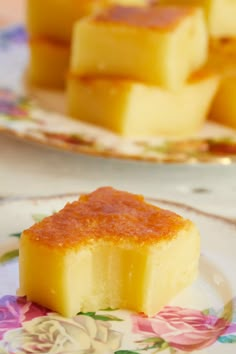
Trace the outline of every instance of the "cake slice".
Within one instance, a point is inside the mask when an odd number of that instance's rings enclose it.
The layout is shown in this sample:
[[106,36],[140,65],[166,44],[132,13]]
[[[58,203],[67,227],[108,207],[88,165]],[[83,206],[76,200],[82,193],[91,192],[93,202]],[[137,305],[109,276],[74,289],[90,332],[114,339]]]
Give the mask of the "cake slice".
[[177,7],[172,6],[151,8],[137,7],[127,7],[113,6],[99,13],[77,22],[74,31],[72,48],[71,73],[83,76],[110,76],[122,78],[128,78],[161,86],[173,90],[181,88],[189,75],[205,63],[208,53],[208,41],[206,27],[202,10],[192,7]]
[[137,311],[142,311],[148,315],[153,315],[182,289],[191,284],[197,275],[199,256],[199,234],[194,224],[170,211],[164,210],[145,202],[143,197],[125,192],[118,191],[109,187],[103,187],[90,194],[81,196],[79,200],[65,206],[62,210],[38,223],[23,232],[20,241],[20,294],[27,296],[28,300],[36,302],[53,310],[65,316],[73,316],[82,311],[94,311],[105,308],[122,308]]
[[236,39],[223,39],[221,40],[217,40],[211,41],[210,50],[210,54],[208,63],[208,67],[218,71],[221,76],[221,80],[220,85],[214,100],[211,108],[209,117],[213,120],[236,129]]
[[47,0],[42,2],[42,0],[27,0],[27,29],[31,37],[48,37],[54,39],[70,42],[74,23],[79,19],[113,3],[118,4],[121,2],[121,4],[144,5],[147,0],[73,0]]
[[236,73],[229,77],[225,77],[222,81],[219,89],[214,100],[210,111],[209,118],[217,122],[230,127],[236,129]]
[[70,46],[62,42],[58,41],[54,41],[42,38],[38,38],[36,39],[31,39],[29,42],[30,58],[28,70],[28,77],[31,84],[44,87],[57,88],[63,88],[65,85],[66,78],[69,65],[70,53]]
[[41,0],[27,0],[27,28],[29,33],[31,37],[47,37],[68,42],[71,40],[72,31],[73,25],[75,21],[82,17],[87,15],[96,10],[98,6],[104,2],[103,0],[88,0],[84,1],[66,0],[48,0],[43,2],[43,5]]
[[206,17],[209,29],[210,35],[215,38],[226,37],[236,37],[236,23],[235,19],[236,9],[236,0],[156,0],[157,5],[164,4],[188,5],[190,6],[195,5],[203,7]]
[[207,116],[212,101],[218,87],[219,80],[217,76],[204,71],[201,71],[193,76],[181,89],[175,92],[168,91],[156,86],[146,85],[142,83],[129,80],[112,79],[95,77],[91,78],[82,78],[70,75],[67,86],[67,98],[68,112],[71,116],[87,122],[107,128],[118,134],[129,137],[168,136],[181,136],[193,134],[200,129]]

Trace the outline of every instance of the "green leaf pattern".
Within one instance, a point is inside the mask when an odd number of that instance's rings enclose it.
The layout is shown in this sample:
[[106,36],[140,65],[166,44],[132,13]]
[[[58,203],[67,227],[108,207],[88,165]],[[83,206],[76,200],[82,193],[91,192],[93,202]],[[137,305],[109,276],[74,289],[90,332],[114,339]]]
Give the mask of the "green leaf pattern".
[[15,258],[19,256],[19,253],[18,248],[17,250],[13,250],[3,254],[0,258],[0,264],[2,264],[6,263]]

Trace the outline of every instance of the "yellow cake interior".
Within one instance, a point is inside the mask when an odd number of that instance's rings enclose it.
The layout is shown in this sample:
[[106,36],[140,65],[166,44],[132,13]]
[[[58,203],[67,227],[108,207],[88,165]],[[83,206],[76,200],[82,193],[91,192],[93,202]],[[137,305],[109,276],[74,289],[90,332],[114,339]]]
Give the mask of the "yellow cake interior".
[[145,203],[142,197],[115,190],[109,187],[104,187],[88,195],[81,197],[79,201],[66,205],[64,209],[23,232],[20,242],[20,295],[26,295],[30,301],[34,301],[66,316],[72,316],[81,311],[96,311],[103,308],[124,308],[136,311],[141,311],[149,315],[153,315],[182,289],[191,284],[196,277],[198,268],[200,241],[198,231],[193,223],[173,213]]

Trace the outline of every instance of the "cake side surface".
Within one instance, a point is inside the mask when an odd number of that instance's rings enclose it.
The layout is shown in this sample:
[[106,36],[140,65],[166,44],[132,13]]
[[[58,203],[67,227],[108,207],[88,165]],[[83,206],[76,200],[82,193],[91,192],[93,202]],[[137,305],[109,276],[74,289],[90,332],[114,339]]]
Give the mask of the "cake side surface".
[[42,6],[42,1],[38,0],[27,0],[27,29],[30,35],[35,37],[49,37],[56,40],[56,39],[65,41],[69,43],[71,40],[72,31],[74,23],[80,18],[87,16],[98,9],[106,5],[106,0],[88,0],[84,1],[70,0],[47,0]]
[[[219,84],[219,78],[217,74],[202,70],[189,79],[187,83],[178,92],[171,92],[156,86],[144,84],[127,79],[100,77],[81,77],[73,75],[69,75],[67,85],[67,105],[69,114],[73,117],[111,130],[123,136],[130,137],[167,136],[184,136],[196,133],[202,126],[206,119],[211,104]],[[93,102],[92,106],[89,102]]]
[[50,40],[46,38],[35,38],[29,40],[29,46],[30,58],[29,65],[27,71],[28,77],[30,84],[37,85],[42,87],[53,88],[64,88],[70,59],[70,46],[66,43],[60,41]]

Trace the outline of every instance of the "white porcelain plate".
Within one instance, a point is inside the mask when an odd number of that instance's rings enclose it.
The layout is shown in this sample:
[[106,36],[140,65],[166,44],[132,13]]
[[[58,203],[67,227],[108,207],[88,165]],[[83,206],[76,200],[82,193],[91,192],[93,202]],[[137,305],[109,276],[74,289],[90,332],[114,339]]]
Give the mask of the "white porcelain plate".
[[15,296],[18,285],[18,244],[20,232],[36,221],[62,208],[66,202],[77,199],[78,196],[67,196],[33,199],[3,200],[0,204],[1,225],[0,240],[0,353],[20,354],[37,353],[70,354],[75,353],[87,354],[91,353],[110,354],[161,353],[165,354],[182,353],[193,353],[236,354],[236,278],[235,274],[236,264],[235,254],[236,246],[236,224],[221,218],[202,213],[194,209],[173,203],[155,200],[148,200],[159,206],[172,210],[194,221],[201,231],[202,245],[199,276],[195,283],[176,297],[173,301],[154,317],[148,318],[143,315],[123,310],[105,310],[96,312],[82,313],[73,318],[64,318],[36,304],[30,303],[24,298]]
[[16,136],[23,140],[28,140],[64,150],[95,155],[136,160],[152,161],[158,163],[170,163],[174,162],[189,163],[202,162],[206,163],[215,162],[223,164],[228,164],[236,161],[236,132],[232,130],[208,121],[198,135],[183,139],[149,138],[136,140],[122,138],[106,130],[78,121],[73,120],[64,114],[65,110],[64,105],[65,101],[63,93],[36,89],[28,86],[24,77],[27,67],[28,59],[27,36],[23,26],[16,26],[0,31],[0,131]]

